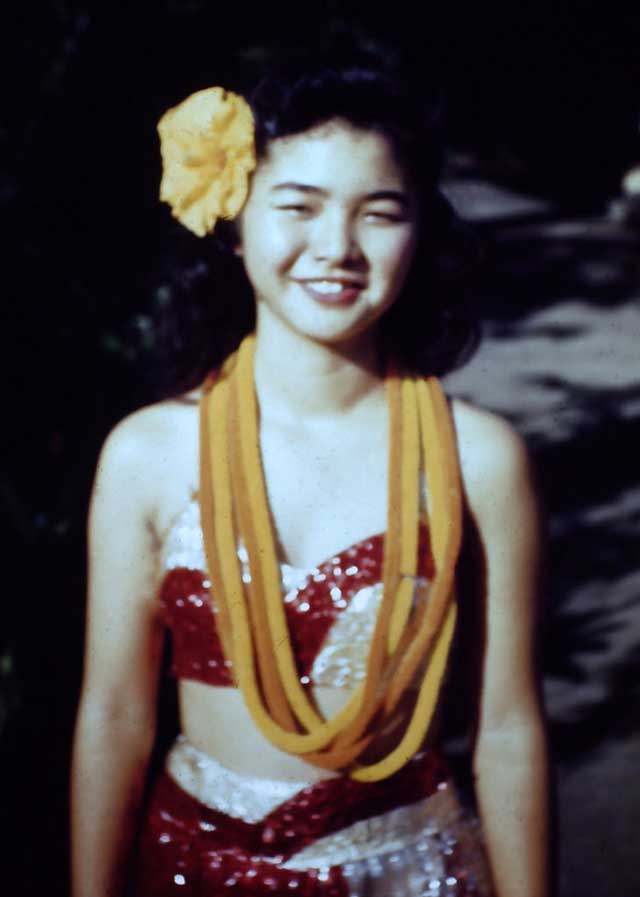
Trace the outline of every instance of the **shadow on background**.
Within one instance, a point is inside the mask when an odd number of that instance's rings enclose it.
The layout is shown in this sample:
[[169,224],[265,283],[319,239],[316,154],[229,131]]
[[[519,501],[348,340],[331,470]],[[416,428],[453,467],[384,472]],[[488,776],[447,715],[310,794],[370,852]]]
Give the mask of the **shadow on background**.
[[529,438],[549,523],[548,592],[542,648],[542,666],[558,792],[559,894],[573,897],[638,893],[640,884],[635,833],[640,816],[640,796],[636,784],[636,761],[640,753],[640,494],[637,456],[640,432],[640,370],[637,353],[640,335],[639,231],[612,222],[607,214],[564,220],[557,214],[535,224],[488,225],[490,244],[483,294],[486,339],[469,366],[451,378],[450,389],[505,414]]

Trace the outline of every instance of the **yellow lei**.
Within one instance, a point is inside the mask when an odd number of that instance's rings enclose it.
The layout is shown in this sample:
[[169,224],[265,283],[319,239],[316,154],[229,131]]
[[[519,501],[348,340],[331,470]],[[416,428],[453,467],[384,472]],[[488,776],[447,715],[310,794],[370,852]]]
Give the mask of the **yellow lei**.
[[[253,375],[254,336],[249,336],[226,362],[216,381],[202,395],[200,415],[201,516],[213,598],[218,609],[218,627],[225,656],[232,661],[235,677],[255,724],[274,745],[323,768],[344,770],[359,781],[374,781],[390,776],[413,756],[423,742],[439,695],[456,620],[454,579],[461,538],[461,494],[455,440],[446,400],[436,378],[421,379],[393,372],[387,378],[390,420],[388,519],[383,560],[383,593],[368,657],[366,677],[337,715],[324,720],[299,681],[282,599],[280,574],[261,463]],[[357,760],[381,726],[385,726],[420,667],[425,667],[412,716],[399,744],[384,759],[370,765],[359,765]],[[431,499],[430,529],[436,572],[427,605],[412,609],[418,552],[419,478],[421,457]],[[247,549],[252,582],[243,584],[237,557],[237,546],[240,535]]]

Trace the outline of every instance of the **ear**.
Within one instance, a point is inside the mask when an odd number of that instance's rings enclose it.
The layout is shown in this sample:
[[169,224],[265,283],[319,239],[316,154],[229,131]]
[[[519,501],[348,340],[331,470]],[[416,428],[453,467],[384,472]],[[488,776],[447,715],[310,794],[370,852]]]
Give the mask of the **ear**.
[[241,257],[243,256],[243,248],[240,242],[239,242],[235,244],[233,248],[233,252],[236,256]]

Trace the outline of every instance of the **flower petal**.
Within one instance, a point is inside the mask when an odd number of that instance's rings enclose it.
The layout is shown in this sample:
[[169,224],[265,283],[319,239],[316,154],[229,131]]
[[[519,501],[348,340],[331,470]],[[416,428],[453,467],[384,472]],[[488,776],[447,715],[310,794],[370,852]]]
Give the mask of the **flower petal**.
[[253,117],[249,106],[243,98],[219,87],[197,91],[180,104],[167,111],[158,124],[163,165],[163,173],[160,189],[160,199],[170,205],[174,216],[195,234],[202,236],[212,231],[218,218],[234,219],[244,205],[249,189],[249,176],[256,166]]

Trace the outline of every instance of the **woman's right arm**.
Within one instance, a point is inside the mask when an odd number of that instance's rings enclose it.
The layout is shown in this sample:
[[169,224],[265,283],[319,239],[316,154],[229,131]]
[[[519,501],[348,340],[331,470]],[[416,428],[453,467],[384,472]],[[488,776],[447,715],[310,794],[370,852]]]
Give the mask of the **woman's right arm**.
[[85,667],[74,741],[71,784],[73,897],[121,897],[130,871],[131,852],[150,753],[154,742],[157,681],[162,647],[162,632],[155,609],[156,574],[151,517],[153,507],[148,418],[144,411],[125,420],[109,435],[99,461],[89,514],[89,578]]

